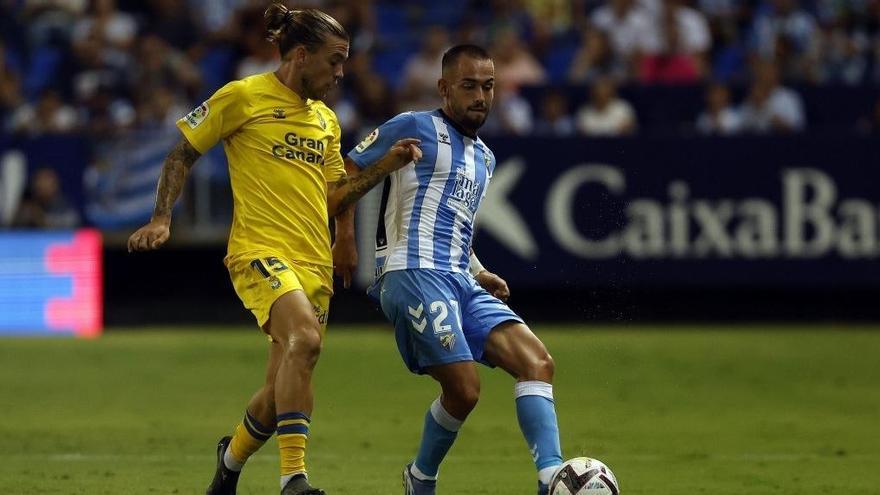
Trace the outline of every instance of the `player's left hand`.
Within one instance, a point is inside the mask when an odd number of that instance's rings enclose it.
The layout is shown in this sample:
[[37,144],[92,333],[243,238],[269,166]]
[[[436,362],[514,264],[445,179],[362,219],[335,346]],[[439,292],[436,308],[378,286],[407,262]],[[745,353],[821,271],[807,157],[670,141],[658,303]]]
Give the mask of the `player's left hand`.
[[343,284],[346,289],[350,288],[353,275],[356,271],[358,260],[358,255],[356,245],[354,238],[337,238],[332,247],[332,255],[334,270],[335,274],[343,278]]
[[495,297],[506,302],[510,295],[510,292],[506,281],[499,276],[491,272],[484,270],[475,276],[476,281],[488,292]]

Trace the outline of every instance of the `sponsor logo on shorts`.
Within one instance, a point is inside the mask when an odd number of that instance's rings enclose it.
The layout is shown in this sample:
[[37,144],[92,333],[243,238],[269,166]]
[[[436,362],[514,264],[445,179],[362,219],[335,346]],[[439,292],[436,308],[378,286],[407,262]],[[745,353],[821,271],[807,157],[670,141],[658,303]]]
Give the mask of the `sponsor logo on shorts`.
[[326,324],[328,315],[328,310],[317,305],[313,305],[313,309],[318,322],[322,325]]

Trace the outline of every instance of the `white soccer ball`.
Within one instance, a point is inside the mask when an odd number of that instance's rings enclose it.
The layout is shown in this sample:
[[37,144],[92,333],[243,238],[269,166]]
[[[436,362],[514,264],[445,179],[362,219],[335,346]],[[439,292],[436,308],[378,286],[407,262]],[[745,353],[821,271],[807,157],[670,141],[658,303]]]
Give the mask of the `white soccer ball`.
[[586,457],[580,457],[571,459],[563,463],[550,482],[549,495],[619,495],[620,491],[616,477],[607,465],[598,460]]

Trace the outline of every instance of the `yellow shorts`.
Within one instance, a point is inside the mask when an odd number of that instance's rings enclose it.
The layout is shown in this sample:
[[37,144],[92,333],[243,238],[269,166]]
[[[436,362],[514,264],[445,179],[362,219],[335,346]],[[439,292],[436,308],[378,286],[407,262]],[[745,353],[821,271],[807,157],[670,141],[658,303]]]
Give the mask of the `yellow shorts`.
[[269,319],[272,305],[282,295],[295,290],[302,290],[312,305],[323,332],[326,328],[330,299],[333,293],[332,267],[292,261],[285,257],[274,255],[256,255],[227,257],[225,263],[230,274],[234,289],[246,308],[256,317],[258,325],[262,328]]

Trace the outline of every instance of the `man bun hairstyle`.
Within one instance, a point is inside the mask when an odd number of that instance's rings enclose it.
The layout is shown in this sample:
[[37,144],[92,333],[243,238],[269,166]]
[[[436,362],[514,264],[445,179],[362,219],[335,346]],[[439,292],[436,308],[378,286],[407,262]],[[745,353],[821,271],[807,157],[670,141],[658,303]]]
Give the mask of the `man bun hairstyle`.
[[278,45],[282,59],[289,50],[298,45],[303,45],[312,53],[332,35],[347,40],[351,39],[342,25],[331,16],[317,9],[306,9],[296,10],[290,9],[283,4],[277,2],[269,5],[264,14],[268,35],[267,39],[274,44]]
[[444,74],[449,68],[453,67],[462,56],[468,56],[480,60],[493,60],[486,50],[476,45],[468,44],[463,44],[450,47],[443,55],[441,64]]

